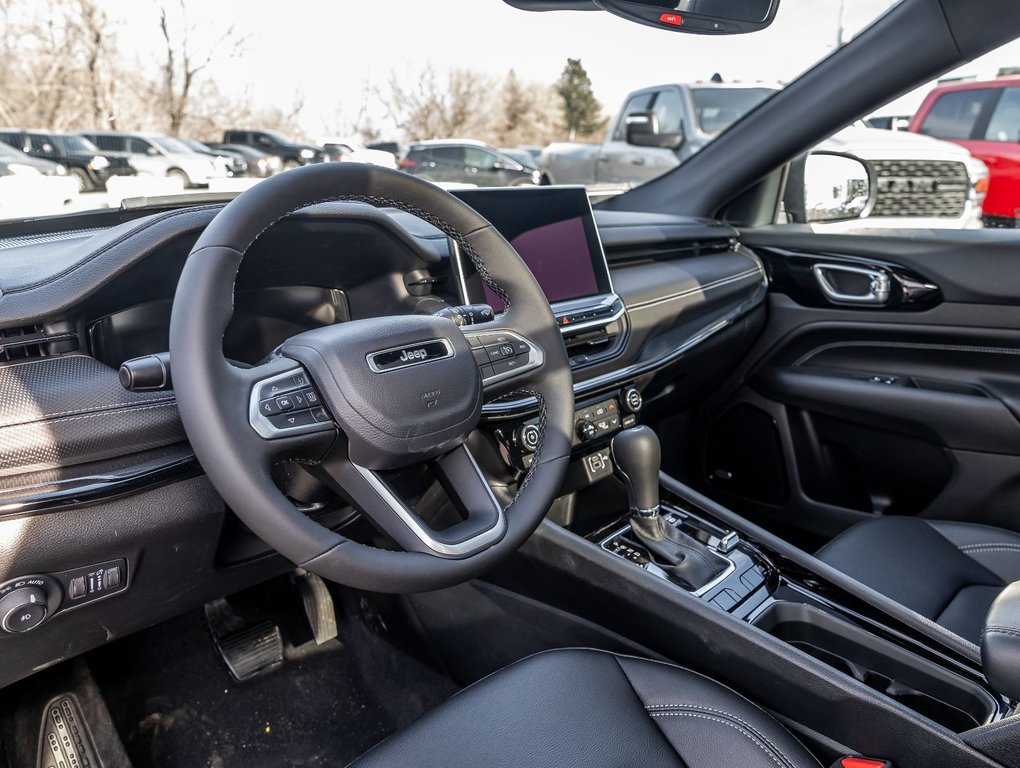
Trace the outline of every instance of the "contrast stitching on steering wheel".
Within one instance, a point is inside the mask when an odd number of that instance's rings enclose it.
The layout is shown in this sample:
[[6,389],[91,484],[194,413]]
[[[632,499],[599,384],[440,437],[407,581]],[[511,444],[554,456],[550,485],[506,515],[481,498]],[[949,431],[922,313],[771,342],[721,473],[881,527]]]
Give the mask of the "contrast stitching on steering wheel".
[[463,234],[443,220],[431,213],[415,206],[397,200],[371,195],[352,194],[325,197],[302,205],[301,208],[289,211],[271,222],[257,233],[253,241],[247,244],[241,252],[242,259],[255,240],[277,223],[302,208],[329,202],[361,202],[373,205],[391,207],[413,215],[425,221],[456,241],[461,250],[469,256],[481,280],[503,301],[506,310],[510,309],[510,300],[508,294],[492,277],[480,256]]

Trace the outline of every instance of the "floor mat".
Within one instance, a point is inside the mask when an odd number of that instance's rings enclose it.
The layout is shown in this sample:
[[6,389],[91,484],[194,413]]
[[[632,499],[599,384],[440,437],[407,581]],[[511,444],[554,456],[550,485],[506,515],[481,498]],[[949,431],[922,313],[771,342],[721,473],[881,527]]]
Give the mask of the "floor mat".
[[276,768],[304,766],[342,766],[456,692],[453,682],[398,650],[361,620],[342,619],[340,639],[326,644],[260,678],[241,684],[234,682],[213,647],[201,613],[194,613],[152,628],[96,652],[88,659],[135,768]]

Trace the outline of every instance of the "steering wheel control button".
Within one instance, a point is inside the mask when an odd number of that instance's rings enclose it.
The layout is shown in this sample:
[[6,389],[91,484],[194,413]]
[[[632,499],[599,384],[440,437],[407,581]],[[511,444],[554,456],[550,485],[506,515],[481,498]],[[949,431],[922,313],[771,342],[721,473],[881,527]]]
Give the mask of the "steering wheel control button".
[[317,423],[310,410],[304,410],[278,414],[269,418],[270,423],[278,430],[284,431],[285,430],[313,425]]
[[490,384],[513,376],[523,371],[538,367],[545,361],[542,352],[530,342],[517,334],[509,331],[474,335],[466,335],[485,384]]
[[[332,416],[322,404],[321,394],[310,383],[308,375],[303,371],[289,371],[256,384],[252,393],[249,418],[251,425],[259,435],[266,439],[292,436],[309,432],[323,431],[333,425]],[[265,397],[272,392],[273,397]]]

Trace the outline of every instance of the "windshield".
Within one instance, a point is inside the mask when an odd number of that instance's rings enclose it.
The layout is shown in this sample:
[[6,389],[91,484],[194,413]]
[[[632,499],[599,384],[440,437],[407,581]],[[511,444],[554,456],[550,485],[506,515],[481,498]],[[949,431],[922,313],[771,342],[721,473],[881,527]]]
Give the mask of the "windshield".
[[[783,0],[774,24],[762,32],[731,36],[680,35],[634,24],[606,13],[528,13],[499,0],[401,0],[324,3],[319,0],[292,0],[286,10],[301,32],[288,36],[242,1],[154,0],[145,3],[120,0],[0,1],[0,52],[0,122],[11,129],[53,135],[66,153],[100,153],[105,149],[137,152],[140,141],[119,138],[141,134],[166,153],[192,153],[203,144],[226,142],[278,154],[280,163],[267,169],[251,164],[246,179],[211,177],[198,185],[210,194],[233,194],[272,175],[308,164],[343,159],[336,151],[320,151],[324,137],[349,137],[360,146],[380,150],[364,160],[421,176],[446,187],[523,185],[545,183],[582,184],[598,199],[642,184],[681,165],[783,87],[865,29],[898,0]],[[125,197],[159,197],[170,187],[160,176],[172,171],[164,161],[138,156],[128,164],[98,171],[97,181],[68,200],[61,178],[59,193],[39,201],[33,214],[40,216],[119,206]],[[441,178],[406,154],[411,144],[428,140],[469,142],[487,157],[508,153],[525,167],[466,166],[445,168]],[[683,138],[651,147],[628,144],[628,118],[638,113],[655,115],[660,130]],[[98,149],[80,135],[112,137]],[[45,148],[32,146],[30,153],[47,160]],[[337,51],[337,30],[345,31],[342,51]],[[0,218],[15,216],[0,205]]]
[[191,154],[194,152],[190,148],[181,141],[170,137],[153,136],[148,139],[155,144],[168,153],[187,154]]
[[691,90],[697,123],[705,134],[719,134],[775,93],[777,89],[761,88],[720,88],[698,87]]

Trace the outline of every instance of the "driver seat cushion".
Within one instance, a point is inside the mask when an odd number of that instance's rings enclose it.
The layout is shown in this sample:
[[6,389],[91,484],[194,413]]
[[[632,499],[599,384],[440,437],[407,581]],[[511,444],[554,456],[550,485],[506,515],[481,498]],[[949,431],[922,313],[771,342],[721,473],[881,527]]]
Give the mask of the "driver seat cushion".
[[1006,530],[975,524],[900,517],[869,519],[845,531],[819,550],[816,556],[824,562],[973,643],[979,642],[990,605],[1007,584],[1020,579],[1020,535]]
[[390,738],[353,764],[353,768],[377,768],[406,765],[424,768],[467,766],[474,768],[562,768],[567,765],[600,768],[639,765],[643,768],[685,768],[689,766],[732,765],[744,768],[818,768],[819,762],[787,731],[757,706],[722,685],[676,666],[592,650],[571,649],[540,653],[498,672],[464,690],[408,728]]

